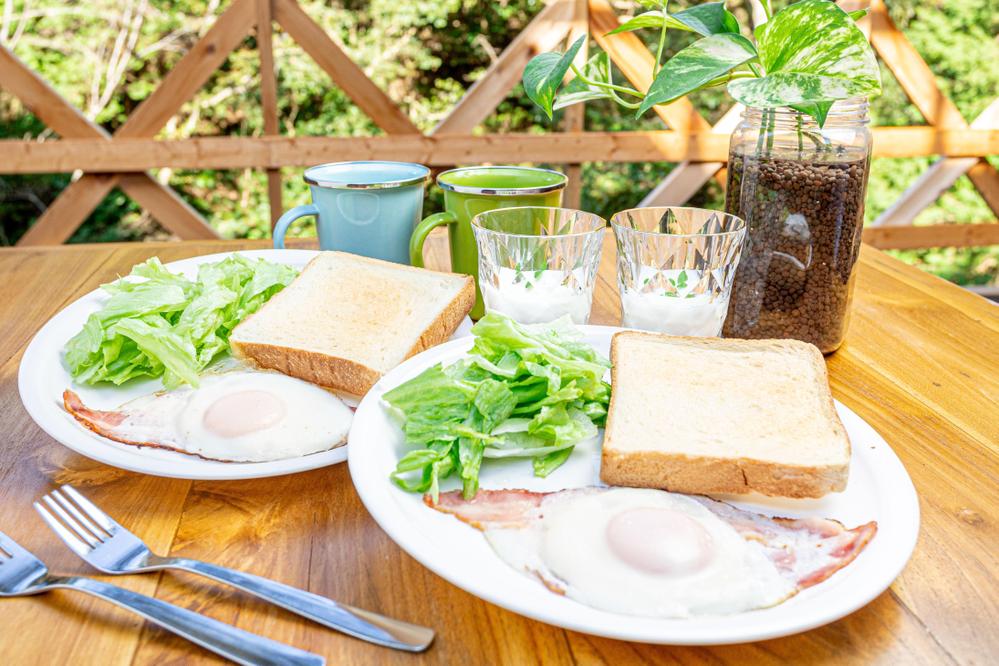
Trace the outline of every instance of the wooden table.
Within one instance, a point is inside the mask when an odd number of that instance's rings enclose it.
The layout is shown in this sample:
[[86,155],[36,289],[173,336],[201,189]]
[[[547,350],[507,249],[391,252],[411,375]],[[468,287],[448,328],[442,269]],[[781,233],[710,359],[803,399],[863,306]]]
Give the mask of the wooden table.
[[[281,478],[233,482],[194,482],[137,475],[90,461],[57,444],[34,425],[19,403],[16,380],[21,353],[37,329],[63,306],[153,254],[167,261],[229,249],[262,247],[254,242],[190,242],[0,250],[0,433],[0,528],[46,561],[55,572],[94,574],[45,529],[30,503],[56,484],[73,483],[158,550],[239,567],[346,602],[437,628],[439,638],[429,651],[419,656],[392,652],[334,633],[230,589],[189,575],[169,573],[114,578],[116,583],[325,655],[330,664],[486,664],[836,662],[911,664],[993,663],[999,653],[999,416],[999,307],[866,247],[862,256],[848,342],[828,360],[834,395],[877,428],[902,459],[920,495],[923,529],[912,561],[892,587],[865,608],[829,626],[785,639],[716,648],[680,648],[640,645],[587,636],[534,622],[484,602],[439,579],[396,547],[368,516],[351,485],[346,464]],[[42,597],[0,601],[0,662],[7,664],[118,664],[209,663],[218,659],[109,605],[70,591]],[[613,273],[613,247],[606,245],[594,306],[593,323],[617,324],[619,308]],[[444,254],[439,237],[429,250],[438,266]]]

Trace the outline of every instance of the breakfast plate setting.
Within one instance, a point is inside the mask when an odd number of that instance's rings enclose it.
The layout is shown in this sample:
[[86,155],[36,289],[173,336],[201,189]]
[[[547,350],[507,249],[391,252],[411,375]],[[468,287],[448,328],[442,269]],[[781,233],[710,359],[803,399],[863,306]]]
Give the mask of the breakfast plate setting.
[[[71,387],[85,406],[101,410],[112,409],[163,390],[162,381],[155,379],[141,379],[119,386],[103,384],[85,385],[75,383],[65,365],[63,349],[70,338],[83,327],[88,317],[107,303],[108,295],[97,289],[66,307],[40,330],[26,350],[20,367],[19,388],[23,404],[36,423],[56,440],[80,454],[119,468],[160,476],[193,479],[239,479],[265,477],[305,471],[345,461],[346,449],[342,446],[303,455],[291,455],[282,459],[259,462],[222,462],[158,447],[137,447],[110,439],[79,425],[64,406],[63,392]],[[318,251],[293,249],[283,250],[269,249],[205,255],[165,264],[165,270],[194,279],[201,265],[214,264],[236,255],[251,260],[261,260],[301,270],[318,255]],[[283,378],[259,373],[264,380],[278,381],[277,391],[301,391],[306,399],[315,390],[310,386],[280,383]],[[171,418],[161,418],[156,414],[155,422],[161,429],[151,435],[167,436],[180,434],[165,432],[174,426]],[[237,369],[238,365],[225,358],[215,361],[221,377]],[[455,331],[454,336],[467,335],[473,323],[466,317]],[[334,430],[341,429],[344,441],[350,417],[341,415],[345,407],[340,407],[340,421],[346,420],[346,427],[333,423],[330,427]],[[323,401],[320,394],[320,410],[338,411],[336,402]],[[345,404],[352,406],[357,404],[357,397],[342,392]],[[287,441],[295,441],[302,433],[294,433]],[[246,378],[236,380],[242,391]],[[151,410],[158,411],[159,405],[152,405]]]
[[[767,639],[803,631],[833,621],[865,605],[891,583],[907,563],[919,530],[919,510],[915,491],[901,463],[883,439],[857,415],[839,402],[835,407],[852,444],[849,480],[844,490],[815,499],[768,498],[762,495],[717,494],[712,497],[755,514],[800,519],[832,518],[846,526],[876,525],[876,532],[854,561],[827,579],[774,606],[739,613],[673,618],[650,618],[593,608],[574,599],[571,593],[554,593],[542,580],[517,568],[540,553],[518,554],[518,548],[544,548],[552,545],[523,532],[520,544],[494,546],[467,522],[487,520],[470,507],[461,520],[429,508],[423,497],[385,482],[407,449],[401,431],[383,403],[382,395],[440,363],[451,364],[465,356],[473,344],[466,338],[443,344],[403,363],[376,384],[358,407],[348,449],[352,480],[367,510],[392,539],[422,564],[464,590],[517,613],[572,630],[625,640],[655,643],[699,645],[734,643]],[[513,490],[522,496],[512,498],[515,520],[524,493],[553,493],[567,489],[608,488],[600,479],[601,436],[580,444],[566,463],[545,478],[537,478],[526,460],[491,460],[482,467],[478,483],[482,489]],[[605,546],[606,526],[590,530],[585,523],[599,520],[597,504],[584,508],[584,516],[566,525],[545,526],[560,540],[577,532],[580,540],[563,543],[578,560],[580,551],[600,552],[577,571],[583,581],[607,575],[608,568],[622,565]],[[585,325],[582,341],[608,356],[613,335],[624,329]],[[482,497],[496,515],[510,508],[511,497]],[[441,483],[440,494],[460,493],[461,483],[453,478]],[[711,575],[692,579],[697,594],[713,583]],[[609,602],[636,607],[640,603],[626,590],[623,597]],[[715,582],[735,586],[734,579],[715,570]],[[643,531],[629,548],[637,548],[651,533]],[[650,497],[638,497],[637,507],[650,505]],[[516,552],[506,560],[498,554],[505,550]],[[803,538],[800,545],[814,547],[815,543]]]
[[[313,188],[334,190],[339,219],[319,229],[320,250],[283,249],[289,217],[279,224],[274,249],[216,253],[163,264],[155,255],[62,309],[38,330],[21,359],[17,385],[26,411],[42,430],[68,449],[111,467],[147,475],[201,481],[254,479],[317,471],[346,461],[356,497],[385,534],[423,567],[478,598],[545,624],[597,636],[652,644],[709,646],[772,639],[823,626],[859,609],[883,592],[903,570],[916,545],[920,519],[915,487],[893,449],[867,422],[832,396],[823,352],[842,342],[842,320],[826,317],[776,339],[726,334],[747,227],[739,217],[698,209],[669,207],[626,210],[610,220],[558,205],[567,178],[556,170],[476,166],[439,175],[450,210],[417,221],[425,166],[374,162],[324,165],[306,171]],[[73,486],[64,486],[34,502],[41,519],[79,556],[105,573],[132,573],[177,567],[228,584],[325,627],[383,647],[419,652],[431,647],[435,629],[215,564],[161,557]],[[322,657],[220,627],[154,604],[152,620],[227,658],[244,663],[322,663]],[[599,268],[613,234],[622,327],[589,325]],[[449,225],[451,272],[423,268],[423,247],[435,226]],[[405,199],[380,226],[353,207],[394,193]],[[0,534],[0,550],[26,562],[38,560]],[[0,570],[0,592],[45,584],[43,578],[6,585]],[[372,188],[371,200],[340,193]],[[743,316],[753,307],[744,300],[731,311]],[[255,655],[240,656],[245,637]]]

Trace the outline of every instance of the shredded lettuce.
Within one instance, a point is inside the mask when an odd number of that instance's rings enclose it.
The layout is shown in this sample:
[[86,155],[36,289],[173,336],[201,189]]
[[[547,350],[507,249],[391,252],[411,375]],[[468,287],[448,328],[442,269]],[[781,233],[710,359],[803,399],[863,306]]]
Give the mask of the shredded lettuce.
[[234,254],[219,262],[201,265],[196,280],[169,272],[156,257],[132,268],[131,276],[146,279],[142,281],[119,280],[102,286],[109,298],[102,309],[90,315],[84,326],[65,346],[65,361],[76,382],[87,384],[110,382],[117,385],[138,377],[162,377],[165,386],[170,389],[183,384],[198,385],[198,373],[229,348],[228,337],[234,327],[297,277],[297,270],[289,266]]
[[541,326],[521,325],[506,316],[490,313],[472,327],[475,342],[469,355],[448,366],[438,364],[385,394],[383,399],[400,423],[408,446],[414,447],[401,458],[390,478],[404,490],[431,494],[436,502],[440,481],[456,472],[461,480],[464,498],[471,499],[477,494],[480,467],[485,460],[499,458],[531,458],[535,475],[545,477],[566,461],[577,443],[595,436],[606,419],[611,387],[602,379],[610,363],[584,342],[568,318]]

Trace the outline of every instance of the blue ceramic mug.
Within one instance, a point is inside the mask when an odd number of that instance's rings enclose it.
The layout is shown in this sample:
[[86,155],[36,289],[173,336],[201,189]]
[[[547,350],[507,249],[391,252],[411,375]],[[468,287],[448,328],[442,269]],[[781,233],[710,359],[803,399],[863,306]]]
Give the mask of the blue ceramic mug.
[[284,249],[284,237],[290,224],[297,218],[315,215],[320,250],[338,250],[404,264],[410,264],[409,244],[415,226],[422,217],[425,182],[431,172],[427,167],[412,163],[385,161],[356,161],[324,164],[308,168],[303,177],[310,186],[313,202],[295,207],[284,213],[278,221],[273,232],[274,248]]

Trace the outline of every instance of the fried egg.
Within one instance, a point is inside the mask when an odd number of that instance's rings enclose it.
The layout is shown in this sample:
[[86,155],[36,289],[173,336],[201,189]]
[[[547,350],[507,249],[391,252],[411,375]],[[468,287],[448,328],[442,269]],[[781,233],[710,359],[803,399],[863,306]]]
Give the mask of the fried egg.
[[99,434],[122,443],[168,449],[212,460],[232,462],[262,462],[302,456],[330,449],[345,443],[352,419],[353,411],[332,393],[310,383],[278,373],[239,370],[203,376],[199,386],[155,393],[129,402],[112,411],[100,411],[87,408],[76,393],[67,389],[63,396],[64,406],[82,425]]
[[649,489],[615,488],[586,488],[539,494],[523,490],[480,491],[475,499],[466,502],[458,492],[441,494],[438,504],[425,497],[428,506],[453,515],[481,530],[498,556],[519,571],[538,578],[552,591],[597,609],[631,615],[665,618],[732,614],[779,604],[805,588],[820,582],[853,560],[876,533],[876,522],[848,530],[833,520],[770,518],[706,498]]

